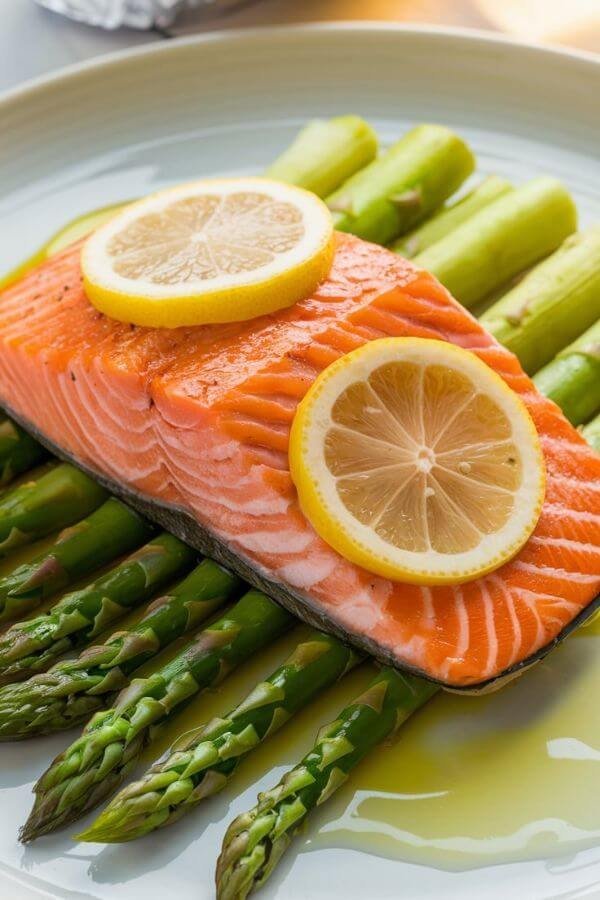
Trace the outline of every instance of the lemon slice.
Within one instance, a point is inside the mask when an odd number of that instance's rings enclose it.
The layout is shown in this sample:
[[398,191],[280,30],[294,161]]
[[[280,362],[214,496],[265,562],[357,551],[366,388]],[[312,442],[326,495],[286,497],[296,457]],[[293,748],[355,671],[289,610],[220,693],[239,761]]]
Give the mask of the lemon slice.
[[422,584],[461,583],[494,570],[517,553],[535,528],[542,508],[545,486],[545,467],[536,429],[522,401],[495,372],[472,353],[442,341],[413,338],[393,338],[374,341],[336,361],[317,378],[297,410],[291,433],[290,466],[303,511],[321,537],[347,559],[372,572],[396,580]]
[[310,294],[328,273],[333,259],[333,227],[330,212],[322,201],[307,191],[271,180],[259,178],[206,179],[159,192],[127,207],[88,239],[81,254],[85,293],[99,310],[116,319],[142,325],[172,327],[244,320],[285,308]]

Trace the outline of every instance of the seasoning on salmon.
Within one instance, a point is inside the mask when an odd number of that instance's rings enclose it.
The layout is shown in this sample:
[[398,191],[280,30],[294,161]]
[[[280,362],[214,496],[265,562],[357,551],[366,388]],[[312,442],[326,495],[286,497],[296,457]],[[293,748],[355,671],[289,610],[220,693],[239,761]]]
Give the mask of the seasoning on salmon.
[[[492,683],[533,661],[590,612],[600,588],[600,460],[551,402],[541,397],[518,363],[429,275],[386,250],[340,234],[332,274],[311,297],[286,310],[248,322],[172,330],[133,328],[100,315],[88,302],[81,287],[78,246],[49,261],[4,294],[0,306],[0,402],[54,446],[100,476],[172,530],[229,565],[311,622],[349,638],[381,659],[461,690]],[[473,351],[521,395],[540,433],[547,469],[546,499],[537,528],[518,556],[492,574],[460,586],[430,588],[394,583],[350,564],[317,537],[299,509],[287,459],[289,431],[296,406],[320,371],[340,356],[374,338],[404,335],[444,339]]]

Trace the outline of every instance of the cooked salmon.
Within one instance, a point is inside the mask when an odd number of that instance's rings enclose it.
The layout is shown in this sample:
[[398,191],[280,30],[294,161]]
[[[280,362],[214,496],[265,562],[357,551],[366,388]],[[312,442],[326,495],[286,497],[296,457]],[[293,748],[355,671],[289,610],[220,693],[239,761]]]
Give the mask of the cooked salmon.
[[[89,304],[82,290],[77,246],[50,260],[3,294],[0,306],[0,402],[62,455],[74,459],[161,523],[231,567],[312,623],[348,638],[383,660],[418,672],[449,687],[464,689],[496,683],[533,661],[593,610],[600,587],[600,460],[552,403],[540,395],[519,365],[433,277],[385,249],[340,234],[332,274],[311,297],[280,313],[243,323],[167,330],[137,329],[104,317]],[[406,335],[448,340],[474,352],[523,397],[541,436],[548,474],[546,502],[535,533],[515,559],[487,577],[456,587],[422,587],[395,583],[364,571],[342,558],[318,537],[300,510],[288,466],[288,435],[296,406],[319,373],[341,355],[374,338]]]

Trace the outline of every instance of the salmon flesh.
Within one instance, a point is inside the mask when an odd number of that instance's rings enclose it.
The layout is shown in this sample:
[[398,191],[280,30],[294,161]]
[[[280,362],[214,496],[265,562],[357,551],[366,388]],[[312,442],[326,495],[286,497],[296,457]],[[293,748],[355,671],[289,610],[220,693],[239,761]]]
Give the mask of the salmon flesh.
[[[0,404],[61,457],[72,459],[157,522],[231,568],[309,622],[353,642],[386,663],[414,671],[445,686],[459,690],[495,686],[532,663],[593,612],[600,587],[600,460],[552,402],[542,397],[516,361],[432,276],[387,250],[340,234],[331,275],[311,297],[282,312],[247,322],[170,330],[138,328],[107,319],[89,304],[82,289],[78,245],[49,260],[3,294],[0,309]],[[462,586],[430,588],[391,582],[345,560],[319,538],[301,512],[288,467],[288,437],[296,406],[318,374],[338,357],[375,338],[409,335],[446,340],[473,351],[522,397],[539,431],[547,465],[547,495],[536,531],[515,559],[493,573]]]

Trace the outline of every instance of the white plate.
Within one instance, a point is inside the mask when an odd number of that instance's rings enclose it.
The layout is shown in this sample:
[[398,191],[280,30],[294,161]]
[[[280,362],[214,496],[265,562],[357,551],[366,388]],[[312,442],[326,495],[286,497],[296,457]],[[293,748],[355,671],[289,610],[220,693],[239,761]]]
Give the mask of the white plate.
[[[480,171],[505,175],[519,181],[546,171],[561,177],[573,191],[584,222],[600,218],[600,64],[592,58],[519,45],[483,35],[385,25],[335,25],[249,31],[168,43],[79,66],[9,94],[0,101],[0,271],[9,269],[67,220],[91,208],[134,197],[157,187],[206,174],[258,172],[285,146],[302,123],[315,116],[357,111],[373,123],[387,142],[417,121],[445,122],[470,140],[478,156]],[[211,897],[214,862],[226,822],[252,802],[258,786],[270,785],[303,748],[289,743],[282,734],[273,742],[279,765],[272,769],[260,753],[244,768],[233,789],[176,826],[130,846],[107,848],[73,844],[64,833],[23,849],[15,839],[16,827],[28,811],[30,784],[52,755],[65,745],[65,737],[0,747],[0,891],[9,900],[35,897],[149,899],[176,896],[181,900]],[[583,845],[567,845],[570,858],[548,858],[543,846],[531,859],[458,872],[398,861],[393,854],[369,854],[337,845],[335,821],[353,801],[351,787],[333,805],[315,817],[306,836],[299,840],[261,896],[291,899],[341,896],[348,898],[527,898],[600,896],[600,854],[591,831]],[[573,647],[568,643],[541,672],[558,687],[577,661],[575,678],[585,677],[587,639]],[[202,702],[203,717],[233,698],[261,672],[267,672],[282,655],[282,643],[273,652],[245,669],[219,697]],[[526,688],[511,688],[510,703],[497,704],[491,715],[523,717],[537,697],[533,672]],[[337,700],[325,699],[303,716],[307,747],[314,724],[334,715]],[[584,789],[598,798],[597,764]],[[345,690],[348,697],[361,678],[357,674]],[[531,773],[515,771],[515,779],[527,779]],[[590,714],[596,715],[596,702],[590,699]]]

